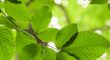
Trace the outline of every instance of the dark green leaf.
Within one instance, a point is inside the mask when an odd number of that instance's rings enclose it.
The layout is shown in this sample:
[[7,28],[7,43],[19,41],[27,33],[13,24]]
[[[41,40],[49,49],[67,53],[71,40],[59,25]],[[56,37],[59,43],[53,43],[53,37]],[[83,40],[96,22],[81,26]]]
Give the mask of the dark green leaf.
[[91,4],[103,4],[108,3],[108,0],[91,0]]

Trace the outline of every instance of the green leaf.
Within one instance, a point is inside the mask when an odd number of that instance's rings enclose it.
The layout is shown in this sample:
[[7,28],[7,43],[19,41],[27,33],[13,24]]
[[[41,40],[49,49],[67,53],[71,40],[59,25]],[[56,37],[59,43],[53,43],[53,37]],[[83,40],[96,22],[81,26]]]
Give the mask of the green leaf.
[[9,28],[13,28],[14,27],[12,23],[5,17],[4,16],[0,16],[0,24],[8,27]]
[[49,6],[51,9],[54,5],[54,0],[47,0],[49,1],[45,0],[34,0],[30,3],[29,8],[32,12],[35,11],[37,11],[35,10],[43,6]]
[[21,50],[21,51],[19,55],[19,60],[41,60],[41,56],[42,48],[40,45],[34,44],[30,44],[26,46]]
[[70,38],[78,32],[77,25],[75,24],[71,24],[69,25],[68,25],[59,31],[56,37],[56,42],[55,43],[57,47],[58,48],[64,47],[62,46],[65,45],[67,41],[68,42]]
[[56,60],[77,60],[72,56],[71,56],[64,52],[61,52],[57,53],[57,55]]
[[20,58],[20,60],[55,60],[56,56],[56,52],[48,48],[47,47],[43,48],[39,45],[35,44],[31,44],[27,45],[27,46],[23,48]]
[[[27,56],[28,55],[24,53],[23,50],[27,45],[33,44],[35,44],[36,43],[33,37],[30,35],[20,31],[17,31],[16,42],[16,47],[19,59],[22,60],[26,60],[30,58]],[[34,46],[32,45],[33,47],[31,48],[34,48]]]
[[56,52],[53,50],[49,48],[45,47],[43,50],[42,57],[41,56],[42,59],[40,60],[56,60]]
[[12,17],[15,21],[16,24],[23,28],[27,28],[29,24],[30,17],[30,13],[25,5],[21,4],[16,4],[8,2],[5,3],[5,8],[6,12],[8,15],[8,16]]
[[38,9],[37,9],[31,20],[32,21],[32,25],[34,29],[37,33],[45,29],[45,27],[46,29],[48,25],[51,20],[52,15],[51,11],[48,6],[44,6],[42,7]]
[[17,31],[16,42],[16,44],[18,52],[19,52],[26,46],[30,44],[35,44],[36,42],[34,38],[35,37],[33,37],[29,34],[27,32],[27,34],[22,31],[21,33],[21,31]]
[[109,41],[100,35],[96,34],[97,33],[86,31],[82,31],[84,32],[79,32],[78,36],[77,37],[73,43],[69,46],[63,49],[62,50],[67,53],[76,57],[79,57],[80,60],[95,60],[101,56],[108,48],[109,44]]
[[38,32],[38,37],[42,40],[46,42],[48,42],[53,41],[54,43],[58,30],[58,29],[53,28],[49,28],[45,30],[39,33]]
[[13,57],[15,52],[15,41],[13,36],[12,31],[4,27],[1,27],[0,25],[0,59],[3,60],[12,60]]
[[108,0],[99,0],[101,1],[97,0],[91,0],[91,4],[103,4],[108,3]]

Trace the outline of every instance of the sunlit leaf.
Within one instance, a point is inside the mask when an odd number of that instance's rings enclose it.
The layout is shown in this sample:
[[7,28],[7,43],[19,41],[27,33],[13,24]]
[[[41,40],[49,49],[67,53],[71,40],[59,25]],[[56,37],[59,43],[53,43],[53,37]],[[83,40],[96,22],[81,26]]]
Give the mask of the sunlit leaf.
[[77,37],[73,43],[68,47],[63,49],[62,50],[69,54],[74,56],[79,57],[80,60],[95,60],[101,56],[108,48],[109,47],[109,43],[108,40],[107,40],[103,37],[97,34],[92,32],[85,31],[83,32],[79,32],[78,36]]
[[38,32],[38,37],[42,40],[46,42],[48,42],[53,41],[54,43],[55,39],[56,35],[57,35],[58,29],[53,28],[49,28],[45,30],[39,33]]
[[12,60],[13,57],[15,52],[15,41],[11,30],[4,27],[1,27],[0,25],[0,59],[3,60]]
[[61,52],[57,53],[57,55],[56,60],[77,60],[72,56],[71,56],[64,52]]
[[25,5],[21,4],[16,4],[8,2],[6,2],[5,7],[6,12],[8,15],[9,16],[13,18],[14,19],[16,24],[23,28],[27,28],[29,24],[29,21],[31,16],[28,10]]
[[70,38],[78,32],[77,27],[77,25],[75,24],[71,24],[64,27],[64,28],[59,31],[56,37],[56,42],[55,43],[57,47],[58,48],[64,47],[63,46],[64,44],[70,40],[68,39],[72,39]]
[[48,27],[48,25],[51,20],[52,15],[51,11],[48,6],[44,6],[36,10],[31,20],[32,21],[32,25],[34,29],[37,33],[43,30]]

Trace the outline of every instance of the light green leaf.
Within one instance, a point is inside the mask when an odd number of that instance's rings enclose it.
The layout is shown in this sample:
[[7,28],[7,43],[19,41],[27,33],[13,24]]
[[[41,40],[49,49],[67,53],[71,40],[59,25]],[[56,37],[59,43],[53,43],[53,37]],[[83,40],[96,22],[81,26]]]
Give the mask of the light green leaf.
[[42,57],[41,56],[42,59],[40,60],[56,60],[56,52],[53,50],[49,48],[45,47],[43,50]]
[[52,15],[51,11],[48,6],[44,6],[42,7],[38,9],[37,9],[33,16],[31,20],[32,21],[32,25],[34,29],[37,33],[45,29],[45,27],[46,29],[48,25],[51,20]]
[[14,27],[12,23],[5,17],[4,16],[0,16],[0,24],[8,27],[9,28],[13,28]]
[[42,48],[42,46],[38,44],[35,43],[35,41],[31,35],[25,34],[21,32],[19,32],[18,31],[16,40],[17,46],[16,44],[17,48],[18,58],[20,60],[54,60],[56,55],[55,56],[55,51],[52,50],[46,47],[47,48]]
[[105,39],[105,38],[100,35],[96,34],[97,33],[86,31],[82,31],[84,32],[79,32],[79,33],[77,37],[73,43],[69,46],[63,49],[62,50],[69,54],[74,55],[74,56],[79,57],[80,60],[95,60],[101,56],[108,48],[109,45],[109,41]]
[[39,45],[34,44],[30,44],[28,45],[23,49],[20,57],[21,57],[20,60],[55,60],[56,56],[56,52],[46,47],[43,48]]
[[51,42],[49,41],[54,42],[58,31],[58,29],[53,28],[49,28],[45,30],[39,33],[38,32],[38,37],[42,40],[46,42]]
[[30,13],[25,5],[21,4],[16,4],[8,2],[5,3],[5,8],[6,12],[8,15],[8,16],[12,17],[15,21],[16,24],[23,28],[27,28],[29,24],[30,17],[31,17]]
[[91,4],[104,4],[108,2],[108,0],[99,0],[101,1],[97,0],[91,0]]
[[57,53],[57,55],[56,60],[77,60],[72,56],[71,56],[64,52],[61,52]]
[[13,36],[12,31],[4,27],[1,27],[0,25],[0,60],[12,60],[13,57],[15,52],[15,41]]
[[19,55],[19,60],[41,60],[41,56],[42,48],[40,45],[34,44],[30,44],[26,46],[21,50],[21,51]]
[[62,29],[60,30],[62,31],[59,31],[56,37],[56,42],[55,43],[58,49],[59,48],[63,47],[64,44],[69,41],[70,38],[78,32],[77,25],[75,24],[71,24],[66,26]]
[[[35,44],[35,40],[34,39],[31,35],[18,31],[17,30],[16,42],[16,46],[17,52],[19,59],[20,60],[25,60],[30,59],[28,55],[23,52],[23,49],[28,45],[34,44]],[[32,45],[33,47],[31,48],[34,48],[34,46]]]
[[30,3],[29,8],[32,12],[37,11],[35,10],[43,6],[50,6],[48,7],[52,8],[54,4],[54,0],[47,0],[49,1],[45,0],[34,0]]

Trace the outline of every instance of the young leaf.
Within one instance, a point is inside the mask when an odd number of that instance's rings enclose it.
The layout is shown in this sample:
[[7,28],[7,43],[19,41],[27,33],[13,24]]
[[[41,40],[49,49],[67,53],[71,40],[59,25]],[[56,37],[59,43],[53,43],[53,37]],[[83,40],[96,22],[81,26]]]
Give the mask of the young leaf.
[[29,24],[30,17],[30,13],[25,5],[21,4],[16,4],[8,2],[5,3],[5,8],[6,12],[8,15],[8,16],[12,17],[15,21],[16,24],[23,28],[27,28]]
[[49,28],[45,30],[39,33],[38,32],[38,37],[42,40],[46,42],[48,42],[53,41],[54,43],[55,39],[56,35],[57,35],[58,29],[53,28]]
[[20,58],[20,60],[55,60],[56,56],[56,55],[55,51],[52,50],[46,47],[44,48],[42,48],[42,46],[35,44],[31,44],[27,45],[27,46],[23,48]]
[[48,6],[44,6],[40,8],[36,10],[36,11],[31,20],[32,21],[32,25],[34,29],[37,33],[41,31],[46,28],[47,28],[48,25],[51,19],[52,15],[51,11]]
[[10,28],[13,28],[14,27],[12,23],[8,20],[7,19],[6,17],[2,16],[0,16],[0,24],[1,24]]
[[57,52],[56,60],[77,60],[72,56],[71,56],[64,52],[59,52],[58,54]]
[[13,36],[12,31],[4,27],[1,27],[0,25],[0,59],[3,60],[12,60],[13,56],[15,52],[15,41]]
[[33,44],[26,45],[21,51],[19,55],[19,58],[17,59],[22,60],[41,60],[41,56],[42,48],[41,46],[33,43]]
[[31,3],[29,3],[29,8],[32,12],[37,10],[35,9],[38,8],[39,8],[46,5],[47,7],[48,5],[51,9],[54,5],[54,0],[47,0],[49,1],[45,0],[31,0]]
[[60,30],[62,31],[59,31],[56,37],[56,42],[55,43],[58,49],[59,48],[63,47],[64,44],[69,41],[70,38],[78,32],[77,27],[77,25],[75,24],[72,24],[68,25],[62,29]]
[[30,35],[22,32],[21,31],[17,31],[16,42],[17,51],[20,52],[21,52],[22,49],[26,46],[30,44],[35,44],[36,42],[34,38]]
[[[19,60],[32,60],[30,59],[30,56],[25,53],[23,49],[28,47],[28,46],[32,45],[31,47],[32,47],[31,49],[35,48],[35,46],[33,44],[35,44],[35,41],[34,38],[31,35],[24,33],[20,31],[17,31],[17,36],[16,36],[16,50],[17,50],[17,55],[18,55],[18,58]],[[35,53],[33,49],[32,52],[29,53]],[[27,46],[27,47],[26,46]],[[36,47],[37,47],[37,46]],[[36,50],[36,49],[35,49]]]
[[108,3],[108,0],[99,0],[101,1],[97,0],[91,0],[91,4],[103,4]]
[[56,60],[56,52],[53,50],[49,48],[45,47],[42,51],[42,56],[41,57],[42,59],[40,60]]
[[79,32],[78,36],[77,37],[73,43],[69,46],[63,49],[62,50],[67,53],[73,55],[75,55],[81,59],[79,60],[95,60],[101,56],[108,48],[109,44],[109,41],[107,40],[103,37],[95,33],[87,31],[82,31],[84,32]]

